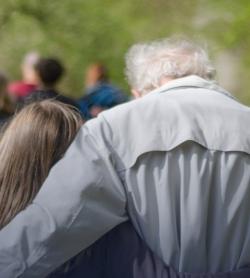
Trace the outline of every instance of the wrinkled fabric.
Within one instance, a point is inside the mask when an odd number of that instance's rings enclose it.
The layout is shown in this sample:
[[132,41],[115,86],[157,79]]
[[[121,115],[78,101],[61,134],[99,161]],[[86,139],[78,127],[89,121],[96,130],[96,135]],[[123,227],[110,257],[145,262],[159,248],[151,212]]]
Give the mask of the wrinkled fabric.
[[48,278],[79,278],[83,277],[100,278],[153,278],[151,277],[162,278],[168,274],[169,270],[160,259],[151,252],[135,231],[131,223],[128,221],[117,226],[88,248],[79,254],[47,277]]
[[[250,109],[238,102],[226,92],[215,84],[204,80],[196,76],[190,76],[172,81],[141,99],[122,105],[103,113],[96,119],[89,121],[79,132],[63,159],[54,166],[33,203],[15,217],[0,233],[0,277],[44,277],[58,266],[91,244],[114,227],[130,218],[138,233],[147,244],[170,268],[182,273],[210,273],[227,272],[243,268],[250,264],[250,131],[248,126],[250,121]],[[196,277],[213,277],[208,275]]]
[[193,273],[181,273],[166,265],[156,256],[150,251],[138,235],[129,221],[128,221],[117,226],[87,249],[83,251],[64,265],[47,277],[48,278],[81,278],[85,277],[96,278],[175,278],[250,278],[250,268],[247,268],[236,271],[224,273],[219,273],[215,274],[209,273],[191,274]]

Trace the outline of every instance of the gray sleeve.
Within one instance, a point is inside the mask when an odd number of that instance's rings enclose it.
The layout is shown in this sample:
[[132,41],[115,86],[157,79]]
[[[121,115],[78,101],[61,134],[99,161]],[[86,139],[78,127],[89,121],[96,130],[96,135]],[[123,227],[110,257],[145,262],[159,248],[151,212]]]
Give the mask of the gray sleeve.
[[5,227],[0,232],[0,278],[29,277],[44,277],[55,268],[88,246],[113,227],[127,219],[125,210],[126,202],[124,190],[111,162],[111,153],[102,141],[101,145],[97,144],[101,137],[93,137],[86,124],[80,131],[64,157],[52,169],[47,179],[32,204],[19,214]]

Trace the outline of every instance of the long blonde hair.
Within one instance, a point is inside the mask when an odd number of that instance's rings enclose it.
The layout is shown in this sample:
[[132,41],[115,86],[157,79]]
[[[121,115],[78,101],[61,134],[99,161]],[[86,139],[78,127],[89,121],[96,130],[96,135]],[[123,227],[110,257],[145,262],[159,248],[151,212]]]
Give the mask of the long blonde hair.
[[33,103],[22,109],[13,119],[7,127],[0,140],[0,228],[6,225],[17,213],[25,208],[34,198],[48,174],[51,168],[63,155],[83,123],[80,114],[71,107],[53,100],[44,100],[44,101]]

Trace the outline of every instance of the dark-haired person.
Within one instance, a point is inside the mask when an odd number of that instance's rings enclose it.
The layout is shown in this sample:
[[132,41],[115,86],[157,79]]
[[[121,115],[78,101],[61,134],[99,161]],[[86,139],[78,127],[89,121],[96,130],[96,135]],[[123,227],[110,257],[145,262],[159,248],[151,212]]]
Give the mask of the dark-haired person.
[[8,79],[4,73],[0,72],[0,127],[13,115],[14,111],[14,104],[11,98],[7,92]]
[[89,66],[86,73],[85,82],[85,87],[86,87],[84,95],[79,101],[80,109],[85,119],[90,119],[95,117],[102,111],[113,107],[119,104],[126,102],[128,98],[119,88],[110,83],[108,71],[105,65],[100,63],[96,63]]
[[[57,101],[49,100],[33,103],[23,108],[12,120],[2,135],[0,142],[0,159],[1,163],[0,172],[0,229],[7,225],[16,214],[26,208],[33,200],[48,175],[51,168],[55,163],[63,157],[65,152],[83,123],[81,116],[77,111],[68,106]],[[76,256],[67,262],[47,277],[54,278],[61,278],[65,277],[76,278],[84,277],[95,278],[150,278],[155,277],[162,278],[161,274],[165,271],[164,265],[146,246],[135,231],[132,225],[128,221],[112,230],[89,248]],[[2,274],[0,268],[0,277],[5,278]],[[60,203],[60,198],[56,201]]]
[[38,82],[38,86],[37,90],[33,91],[31,95],[26,99],[25,104],[39,100],[53,98],[64,103],[72,105],[79,108],[77,103],[69,97],[65,96],[58,91],[57,88],[58,83],[64,74],[65,70],[62,64],[58,59],[54,58],[40,58],[36,64],[35,63],[34,69],[36,73]]

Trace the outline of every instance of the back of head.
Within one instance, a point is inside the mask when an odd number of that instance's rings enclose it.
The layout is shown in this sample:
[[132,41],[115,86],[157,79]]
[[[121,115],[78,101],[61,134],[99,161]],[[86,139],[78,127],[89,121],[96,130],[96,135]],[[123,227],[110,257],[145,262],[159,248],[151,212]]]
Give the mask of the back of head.
[[79,114],[70,106],[51,100],[44,100],[46,101],[36,102],[25,107],[14,117],[2,135],[0,142],[0,159],[1,163],[0,168],[0,228],[5,225],[21,210],[31,202],[48,174],[51,167],[55,163],[61,158],[82,124],[82,120]]
[[14,106],[7,92],[8,79],[6,75],[4,73],[0,72],[0,112],[8,114],[12,114],[14,111]]
[[0,92],[5,92],[7,88],[8,80],[7,76],[2,72],[0,72]]
[[39,80],[41,84],[39,85],[46,87],[54,87],[58,81],[59,81],[62,76],[64,72],[64,68],[60,61],[58,59],[52,58],[41,58],[35,65],[35,70],[37,74]]
[[143,94],[145,94],[156,88],[161,86],[164,79],[175,79],[190,75],[197,75],[205,79],[212,79],[215,72],[206,52],[203,48],[191,41],[186,39],[180,39],[170,38],[161,40],[138,44],[135,45],[130,48],[126,56],[126,72],[127,78],[132,88]]

